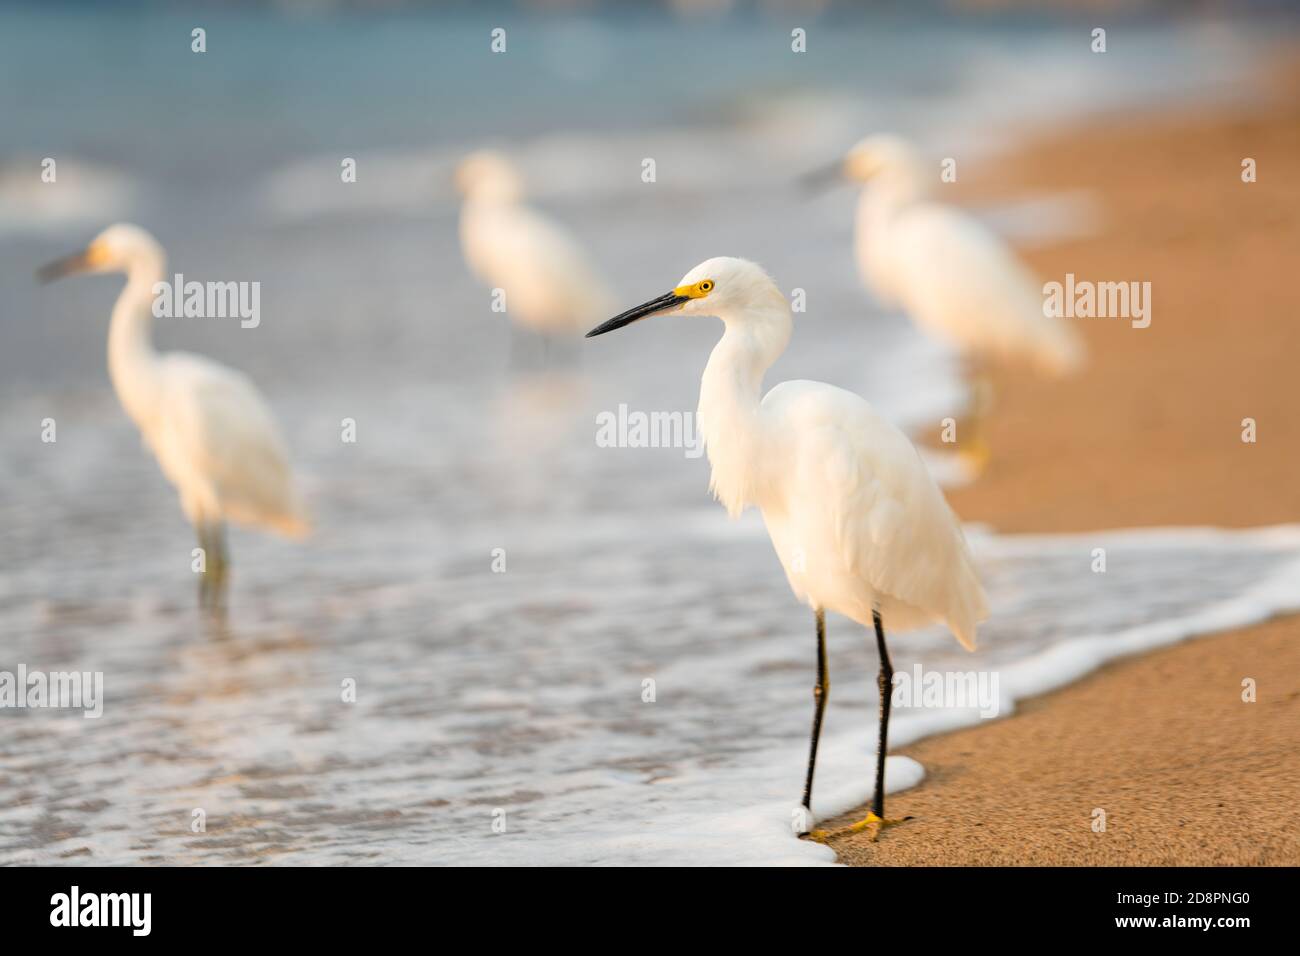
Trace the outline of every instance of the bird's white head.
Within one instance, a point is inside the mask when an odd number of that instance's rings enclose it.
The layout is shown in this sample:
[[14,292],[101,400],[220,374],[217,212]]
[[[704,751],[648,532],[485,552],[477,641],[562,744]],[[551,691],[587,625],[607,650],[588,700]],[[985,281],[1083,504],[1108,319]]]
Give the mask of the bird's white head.
[[456,167],[455,176],[456,187],[464,198],[500,202],[516,202],[524,196],[524,185],[522,176],[506,156],[494,150],[481,150],[467,155]]
[[865,182],[878,177],[902,172],[911,173],[918,169],[921,165],[918,151],[911,143],[899,136],[891,134],[875,134],[861,139],[846,154],[843,165],[845,177],[855,181]]
[[38,277],[46,283],[68,275],[83,273],[134,273],[161,274],[166,259],[163,249],[150,233],[138,226],[127,223],[117,223],[105,229],[82,251],[50,263],[38,270]]
[[903,137],[892,134],[873,134],[860,140],[839,160],[824,168],[811,172],[803,178],[808,187],[822,187],[847,180],[868,185],[901,198],[919,197],[929,192],[930,182],[924,164],[916,147]]
[[689,271],[672,291],[652,299],[609,320],[587,333],[587,337],[597,336],[623,327],[641,319],[661,314],[679,314],[717,316],[728,322],[747,323],[773,314],[789,318],[789,306],[776,284],[760,266],[749,260],[730,257],[715,257],[701,263]]

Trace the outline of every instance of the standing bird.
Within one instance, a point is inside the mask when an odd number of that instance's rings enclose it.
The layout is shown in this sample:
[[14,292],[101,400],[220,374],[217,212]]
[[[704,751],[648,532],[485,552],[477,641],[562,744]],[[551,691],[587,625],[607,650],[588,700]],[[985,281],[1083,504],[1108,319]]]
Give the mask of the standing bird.
[[245,375],[198,355],[174,351],[161,354],[153,348],[150,333],[156,286],[164,281],[165,251],[148,232],[131,224],[116,224],[103,231],[84,251],[49,264],[37,272],[45,283],[75,273],[124,273],[128,280],[112,311],[108,340],[108,368],[116,394],[168,479],[177,488],[184,513],[195,528],[204,554],[204,570],[199,589],[200,606],[218,609],[222,606],[228,573],[224,521],[268,528],[290,536],[301,536],[310,529],[293,489],[285,445],[265,400]]
[[974,650],[977,622],[987,616],[986,599],[959,523],[909,440],[856,394],[810,380],[780,383],[760,399],[763,375],[786,348],[792,332],[791,307],[770,277],[756,263],[724,256],[707,260],[687,273],[674,290],[612,318],[587,334],[602,335],[648,316],[671,313],[718,316],[726,331],[712,353],[702,377],[698,416],[712,470],[711,490],[734,518],[749,504],[758,507],[796,597],[814,609],[817,647],[815,709],[802,805],[809,814],[817,749],[829,687],[825,646],[825,611],[834,611],[874,630],[879,656],[880,722],[872,812],[852,830],[869,829],[874,839],[889,821],[884,817],[884,770],[893,672],[885,643],[884,622],[896,631],[942,621],[968,650]]
[[989,403],[990,388],[984,377],[984,365],[991,360],[1030,364],[1051,378],[1071,373],[1082,365],[1085,353],[1079,334],[1059,317],[1045,315],[1041,284],[1000,239],[968,214],[930,199],[935,178],[910,143],[897,136],[882,134],[860,140],[840,163],[810,178],[823,180],[832,175],[863,183],[855,224],[855,255],[861,278],[886,305],[901,307],[923,330],[956,347],[974,371],[972,406],[973,441],[963,444],[979,466],[987,462],[988,452],[981,421]]
[[515,168],[501,153],[484,150],[469,155],[456,167],[455,180],[463,199],[460,222],[460,236],[464,258],[472,271],[484,282],[505,292],[505,310],[516,325],[551,339],[576,338],[581,331],[612,311],[615,299],[579,244],[562,226],[523,203],[523,179]]

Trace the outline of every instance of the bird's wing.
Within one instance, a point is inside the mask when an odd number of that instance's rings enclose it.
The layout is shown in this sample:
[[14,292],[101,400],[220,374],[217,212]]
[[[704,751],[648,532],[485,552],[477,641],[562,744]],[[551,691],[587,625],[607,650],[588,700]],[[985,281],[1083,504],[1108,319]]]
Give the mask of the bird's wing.
[[820,382],[787,382],[772,389],[763,404],[778,411],[789,448],[780,465],[798,471],[789,487],[800,489],[798,501],[788,501],[788,507],[806,511],[805,526],[820,525],[838,550],[841,563],[874,591],[947,622],[962,644],[973,647],[976,622],[987,615],[984,593],[958,521],[909,439],[855,394]]
[[506,290],[508,311],[517,313],[528,324],[584,330],[611,313],[615,303],[609,288],[575,238],[562,225],[523,205],[484,206],[472,204],[466,209],[463,235],[466,254],[473,268],[487,281]]
[[1001,240],[973,218],[956,209],[934,203],[924,203],[900,212],[890,232],[891,258],[904,306],[916,321],[974,353],[1032,362],[1047,374],[1063,374],[1074,370],[1082,363],[1084,352],[1079,333],[1062,318],[1044,315],[1041,285]]
[[292,477],[285,445],[270,408],[246,375],[198,355],[173,351],[162,358],[164,387],[158,443],[154,449],[177,471],[203,479],[214,492],[224,515],[240,522],[271,527],[289,534],[303,533],[307,526],[293,490]]

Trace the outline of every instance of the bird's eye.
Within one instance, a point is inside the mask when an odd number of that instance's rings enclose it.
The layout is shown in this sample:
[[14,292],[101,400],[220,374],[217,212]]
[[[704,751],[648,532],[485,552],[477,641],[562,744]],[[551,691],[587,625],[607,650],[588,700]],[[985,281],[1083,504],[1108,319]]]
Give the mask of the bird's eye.
[[712,290],[714,283],[710,280],[704,280],[698,285],[701,292],[707,293]]

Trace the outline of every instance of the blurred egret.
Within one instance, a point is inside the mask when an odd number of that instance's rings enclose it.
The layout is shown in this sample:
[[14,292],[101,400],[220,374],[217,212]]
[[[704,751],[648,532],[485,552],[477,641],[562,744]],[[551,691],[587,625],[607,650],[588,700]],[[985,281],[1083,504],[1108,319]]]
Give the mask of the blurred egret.
[[241,373],[198,355],[174,351],[161,354],[154,349],[150,334],[155,285],[163,281],[166,253],[149,233],[131,224],[116,224],[105,230],[82,252],[44,266],[37,274],[45,282],[76,273],[124,273],[128,280],[113,309],[108,338],[108,368],[116,394],[156,458],[164,474],[178,490],[183,511],[196,530],[204,556],[204,572],[200,582],[200,604],[221,606],[228,572],[224,525],[226,520],[267,528],[295,537],[309,530],[292,485],[286,450],[269,407],[249,379]]
[[469,155],[457,167],[455,180],[463,198],[460,223],[460,238],[466,263],[481,280],[505,292],[507,313],[516,325],[551,338],[574,337],[593,322],[612,311],[614,300],[607,286],[575,239],[559,224],[523,203],[523,178],[505,156],[486,149]]
[[858,205],[855,228],[855,254],[861,278],[886,305],[901,307],[922,329],[956,347],[977,371],[972,404],[974,440],[964,444],[980,464],[988,457],[979,421],[988,403],[989,388],[979,371],[989,359],[1028,363],[1050,377],[1074,372],[1084,361],[1084,348],[1076,331],[1059,318],[1045,314],[1041,284],[999,238],[966,213],[933,200],[931,187],[937,176],[922,161],[912,145],[900,137],[884,134],[865,137],[839,163],[814,177],[842,176],[865,184]]
[[749,504],[758,507],[795,596],[815,610],[817,650],[815,708],[803,802],[808,814],[822,717],[829,690],[825,645],[825,610],[834,611],[874,630],[879,656],[880,721],[872,813],[853,828],[878,832],[889,821],[884,818],[884,768],[893,673],[885,642],[884,622],[896,631],[942,621],[966,649],[974,649],[977,622],[987,615],[985,596],[958,521],[909,440],[856,394],[816,381],[791,381],[778,384],[759,400],[764,373],[785,350],[792,332],[792,310],[777,286],[759,266],[746,260],[725,257],[709,259],[688,272],[674,290],[614,317],[587,334],[600,335],[649,316],[670,313],[718,316],[726,330],[709,358],[701,383],[698,416],[712,470],[711,490],[734,518]]

